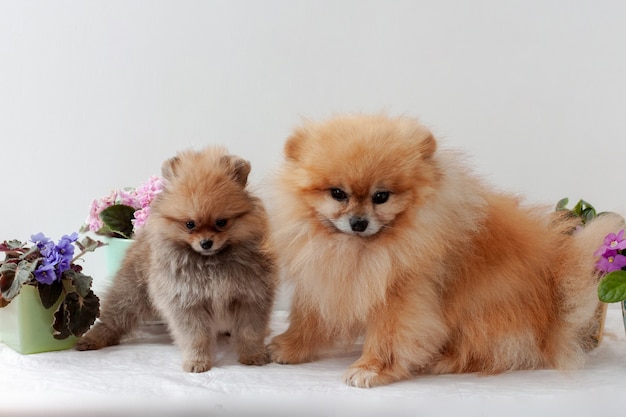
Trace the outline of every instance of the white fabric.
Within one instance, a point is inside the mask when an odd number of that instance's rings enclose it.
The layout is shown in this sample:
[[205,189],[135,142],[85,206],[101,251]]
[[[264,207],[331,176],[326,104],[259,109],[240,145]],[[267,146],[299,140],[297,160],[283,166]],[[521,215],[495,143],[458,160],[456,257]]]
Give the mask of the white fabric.
[[[604,339],[600,347],[590,354],[585,369],[565,372],[549,370],[514,372],[494,376],[462,375],[424,376],[386,386],[369,389],[350,388],[343,383],[342,373],[359,356],[359,346],[313,363],[298,365],[271,364],[261,367],[249,367],[238,364],[232,348],[225,341],[217,348],[214,368],[202,375],[182,372],[180,355],[162,325],[144,326],[136,336],[120,345],[98,351],[80,352],[72,350],[22,356],[0,343],[0,416],[41,415],[94,415],[93,411],[100,411],[99,415],[178,415],[248,415],[261,416],[344,415],[387,416],[396,415],[527,416],[537,411],[547,416],[588,416],[621,411],[626,383],[626,339],[620,310],[613,304],[608,310]],[[273,334],[283,331],[288,323],[285,311],[275,311],[272,321]]]

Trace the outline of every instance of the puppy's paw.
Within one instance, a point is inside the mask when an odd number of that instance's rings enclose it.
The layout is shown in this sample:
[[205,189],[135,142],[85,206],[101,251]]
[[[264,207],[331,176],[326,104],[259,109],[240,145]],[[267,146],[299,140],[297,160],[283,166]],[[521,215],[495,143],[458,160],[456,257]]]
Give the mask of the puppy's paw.
[[76,342],[75,349],[79,351],[97,350],[102,348],[106,346],[98,340],[87,336],[83,336]]
[[185,360],[183,363],[183,370],[187,372],[196,373],[200,373],[205,372],[211,369],[212,365],[211,361],[197,359],[195,360]]
[[93,350],[97,350],[105,347],[119,344],[120,342],[122,332],[116,330],[116,329],[99,322],[94,325],[86,334],[79,338],[75,346],[75,349],[80,351]]
[[271,360],[269,353],[266,351],[255,354],[242,354],[239,358],[239,362],[245,365],[250,365],[259,366],[264,365],[270,362]]

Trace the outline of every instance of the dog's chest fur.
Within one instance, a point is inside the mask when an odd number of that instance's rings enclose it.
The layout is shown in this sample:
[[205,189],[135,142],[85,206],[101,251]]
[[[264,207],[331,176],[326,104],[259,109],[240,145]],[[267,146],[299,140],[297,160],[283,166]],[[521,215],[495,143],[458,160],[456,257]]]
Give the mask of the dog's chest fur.
[[212,308],[215,313],[226,312],[238,303],[262,302],[269,297],[270,286],[266,281],[268,266],[264,257],[257,252],[238,248],[222,254],[203,256],[191,251],[178,249],[179,253],[168,257],[162,252],[154,263],[148,278],[148,286],[153,303],[159,308],[168,308],[173,307],[183,310],[198,308]]

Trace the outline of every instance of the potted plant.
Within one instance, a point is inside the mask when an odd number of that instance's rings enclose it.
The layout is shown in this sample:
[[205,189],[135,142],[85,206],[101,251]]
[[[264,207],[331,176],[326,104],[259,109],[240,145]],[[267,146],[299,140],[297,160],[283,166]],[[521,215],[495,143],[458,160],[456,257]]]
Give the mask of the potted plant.
[[114,190],[104,197],[94,200],[91,204],[89,214],[81,230],[83,232],[92,232],[106,237],[107,245],[105,252],[107,264],[107,274],[110,278],[115,275],[124,256],[127,248],[132,243],[132,239],[136,232],[142,227],[149,215],[151,203],[161,190],[163,178],[156,176],[151,176],[148,181],[136,188],[127,188]]
[[[79,242],[77,233],[63,236],[56,244],[42,233],[31,236],[32,247],[17,240],[4,241],[0,246],[0,252],[4,252],[5,258],[0,264],[0,340],[22,354],[65,349],[72,347],[77,338],[87,331],[99,315],[99,298],[91,291],[92,278],[84,274],[81,267],[77,263],[85,253],[95,250],[104,244],[87,237]],[[75,255],[75,246],[79,249],[79,253]]]
[[625,328],[626,330],[626,241],[624,238],[624,228],[616,233],[609,233],[605,238],[602,246],[597,250],[596,255],[600,257],[596,268],[604,275],[598,286],[598,295],[600,300],[606,303],[620,302],[624,321]]
[[[606,311],[606,303],[620,302],[622,311],[625,329],[626,329],[626,241],[624,237],[625,232],[623,228],[615,233],[609,233],[605,238],[603,243],[593,255],[599,257],[596,267],[601,276],[601,279],[598,286],[598,298],[603,303]],[[595,208],[591,204],[581,199],[569,213],[580,218],[583,225],[597,217],[606,213],[597,213]],[[568,199],[564,198],[557,203],[556,210],[567,210]]]

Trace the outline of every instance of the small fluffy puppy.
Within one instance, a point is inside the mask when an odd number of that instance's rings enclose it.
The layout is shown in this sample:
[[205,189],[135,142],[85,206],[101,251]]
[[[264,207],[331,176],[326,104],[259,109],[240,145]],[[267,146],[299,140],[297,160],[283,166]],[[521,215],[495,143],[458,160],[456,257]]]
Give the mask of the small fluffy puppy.
[[357,115],[337,117],[321,124],[309,122],[296,129],[285,145],[285,162],[278,176],[278,193],[272,224],[273,236],[281,267],[294,290],[288,330],[274,338],[269,347],[274,362],[292,364],[314,360],[326,349],[340,342],[351,343],[364,332],[362,356],[345,372],[346,383],[358,387],[370,387],[408,378],[421,373],[449,373],[478,372],[489,374],[511,370],[541,368],[570,368],[580,365],[598,322],[593,318],[598,304],[594,253],[608,231],[616,231],[622,220],[615,216],[603,216],[573,234],[578,222],[549,208],[523,207],[516,197],[497,192],[482,183],[464,166],[461,156],[452,151],[439,150],[431,132],[412,119]]
[[164,188],[152,204],[150,216],[131,247],[104,301],[100,321],[78,341],[77,350],[93,350],[116,344],[142,320],[157,314],[166,322],[175,342],[182,351],[184,371],[203,372],[212,367],[212,350],[218,333],[228,333],[236,345],[239,363],[261,366],[270,360],[264,344],[276,286],[275,261],[267,246],[267,216],[261,201],[246,190],[247,179],[251,168],[248,162],[216,146],[200,151],[186,151],[165,162],[162,169]]

